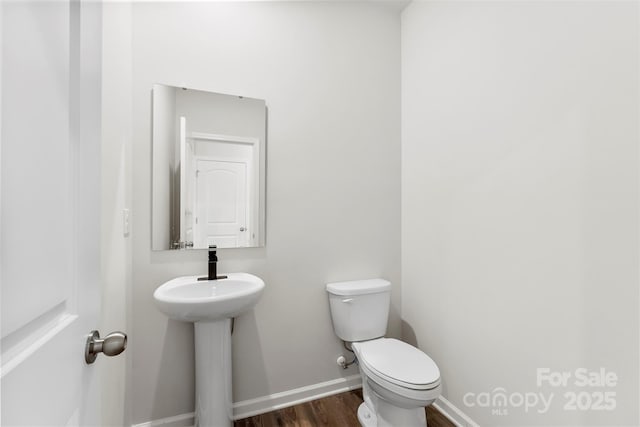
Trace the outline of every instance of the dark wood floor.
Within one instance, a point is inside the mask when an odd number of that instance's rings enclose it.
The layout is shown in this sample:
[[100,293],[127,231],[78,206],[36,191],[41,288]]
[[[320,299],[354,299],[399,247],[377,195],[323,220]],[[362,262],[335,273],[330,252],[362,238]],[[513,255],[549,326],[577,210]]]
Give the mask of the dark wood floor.
[[[342,427],[360,427],[356,413],[358,406],[363,402],[361,389],[351,391],[304,403],[291,407],[239,420],[234,422],[234,427],[270,427],[274,426],[299,427],[314,427],[319,426]],[[448,419],[433,407],[428,407],[426,411],[428,427],[455,427]]]

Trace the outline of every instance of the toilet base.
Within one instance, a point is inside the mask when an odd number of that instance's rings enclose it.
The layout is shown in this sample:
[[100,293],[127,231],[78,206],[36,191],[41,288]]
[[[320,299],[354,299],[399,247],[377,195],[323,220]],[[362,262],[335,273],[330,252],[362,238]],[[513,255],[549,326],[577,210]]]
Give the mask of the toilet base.
[[382,399],[378,399],[376,403],[376,412],[374,415],[376,422],[376,427],[396,427],[400,426],[407,427],[427,427],[425,408],[421,407],[410,409],[399,407]]
[[358,408],[357,413],[358,421],[362,427],[396,427],[400,426],[407,427],[427,427],[425,408],[421,406],[416,408],[408,409],[397,406],[383,399],[373,391],[366,382],[363,391],[364,402]]
[[357,413],[358,419],[362,427],[377,427],[377,422],[375,414],[367,407],[366,403],[363,402],[358,408]]
[[[375,413],[363,402],[358,408],[357,412],[358,420],[362,427],[382,427],[393,426],[395,427],[399,425],[406,426],[414,426],[427,427],[426,417],[424,408],[411,411],[413,413],[407,413],[406,410],[400,410],[404,413],[399,417],[393,417],[397,419],[392,421],[381,419],[379,420]],[[403,424],[395,424],[400,421]]]

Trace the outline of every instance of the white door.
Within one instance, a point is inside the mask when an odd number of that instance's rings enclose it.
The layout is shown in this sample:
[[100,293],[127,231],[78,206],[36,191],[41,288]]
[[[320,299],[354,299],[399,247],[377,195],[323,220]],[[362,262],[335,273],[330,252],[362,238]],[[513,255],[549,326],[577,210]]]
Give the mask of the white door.
[[197,214],[196,223],[196,232],[198,247],[204,247],[214,244],[221,248],[238,247],[247,246],[247,164],[242,162],[197,159],[196,183],[197,190],[196,205]]
[[88,366],[84,360],[84,348],[87,334],[98,325],[100,306],[100,87],[101,5],[95,2],[58,0],[51,2],[0,2],[2,33],[0,90],[2,105],[0,126],[2,133],[0,209],[1,249],[1,394],[0,421],[3,426],[24,425],[33,426],[100,425],[99,377],[96,372],[99,362]]

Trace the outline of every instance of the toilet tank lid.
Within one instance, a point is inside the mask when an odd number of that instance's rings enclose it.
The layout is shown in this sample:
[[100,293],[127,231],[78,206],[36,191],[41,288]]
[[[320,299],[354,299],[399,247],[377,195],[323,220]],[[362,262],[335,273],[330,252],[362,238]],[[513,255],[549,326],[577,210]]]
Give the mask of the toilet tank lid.
[[384,279],[378,278],[374,279],[350,281],[331,283],[326,285],[326,289],[330,294],[343,296],[371,294],[389,291],[391,286],[390,282]]

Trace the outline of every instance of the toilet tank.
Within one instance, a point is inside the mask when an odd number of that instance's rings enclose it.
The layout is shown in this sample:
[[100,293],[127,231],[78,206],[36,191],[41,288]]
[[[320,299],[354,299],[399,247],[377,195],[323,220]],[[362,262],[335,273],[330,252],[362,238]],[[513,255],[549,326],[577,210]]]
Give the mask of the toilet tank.
[[336,335],[344,341],[351,342],[370,340],[384,336],[386,332],[390,302],[390,293],[391,285],[389,281],[382,279],[370,279],[364,280],[330,283],[326,285],[326,289],[329,294],[330,307],[333,325]]

